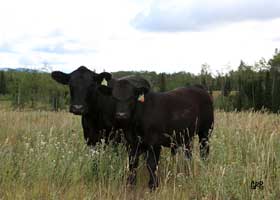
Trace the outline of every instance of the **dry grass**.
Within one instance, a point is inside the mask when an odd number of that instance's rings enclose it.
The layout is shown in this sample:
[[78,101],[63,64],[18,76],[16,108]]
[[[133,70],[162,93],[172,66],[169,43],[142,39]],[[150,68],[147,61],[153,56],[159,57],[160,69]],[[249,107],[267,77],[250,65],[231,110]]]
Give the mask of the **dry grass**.
[[[159,166],[160,187],[154,192],[150,193],[147,187],[147,172],[144,161],[140,162],[137,186],[133,189],[126,186],[127,166],[127,157],[124,146],[117,147],[98,145],[99,153],[91,153],[84,143],[80,121],[79,117],[63,112],[58,113],[31,111],[20,112],[0,110],[0,199],[132,199],[280,199],[280,119],[278,115],[247,112],[233,113],[216,112],[215,130],[211,139],[211,152],[209,160],[205,162],[201,161],[198,155],[196,138],[195,144],[194,157],[191,162],[185,161],[181,151],[173,158],[168,149],[164,149]],[[251,181],[263,181],[264,189],[250,189]]]

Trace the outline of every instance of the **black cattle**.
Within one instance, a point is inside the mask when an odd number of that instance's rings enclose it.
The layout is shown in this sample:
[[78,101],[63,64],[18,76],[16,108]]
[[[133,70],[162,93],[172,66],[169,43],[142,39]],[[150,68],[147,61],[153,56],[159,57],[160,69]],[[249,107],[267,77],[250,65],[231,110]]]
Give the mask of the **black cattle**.
[[[70,106],[69,111],[74,114],[82,116],[82,124],[84,135],[86,141],[88,146],[93,146],[102,139],[105,139],[106,144],[109,140],[114,139],[115,142],[119,142],[120,138],[113,129],[115,130],[121,127],[120,125],[115,123],[115,109],[116,101],[111,97],[102,94],[97,88],[101,85],[106,85],[110,86],[116,81],[112,78],[110,73],[105,72],[98,74],[90,70],[83,66],[81,66],[76,70],[71,73],[67,74],[59,71],[54,71],[51,75],[53,79],[62,84],[69,86],[70,92]],[[143,78],[136,76],[128,76],[121,79],[126,79],[137,88],[137,85],[143,85],[144,80]],[[144,84],[148,88],[151,86]]]
[[152,189],[159,185],[155,172],[158,162],[160,156],[161,146],[170,147],[184,146],[186,158],[191,158],[191,145],[194,134],[197,133],[199,137],[200,147],[200,154],[202,158],[206,158],[209,153],[209,147],[208,143],[209,135],[213,127],[214,118],[213,111],[213,103],[207,91],[196,86],[190,87],[180,88],[167,92],[160,93],[154,92],[149,92],[146,87],[136,88],[125,80],[120,80],[115,83],[113,89],[104,86],[99,89],[105,94],[110,94],[117,100],[116,109],[116,119],[125,120],[129,121],[129,131],[127,131],[126,137],[130,146],[129,159],[129,164],[130,174],[128,178],[128,183],[132,184],[136,184],[136,169],[138,165],[139,156],[146,151],[147,165],[150,174],[149,187]]
[[55,71],[51,73],[52,78],[61,84],[68,85],[70,90],[70,106],[69,111],[74,114],[82,116],[82,125],[85,139],[88,145],[93,145],[93,146],[103,138],[108,139],[110,134],[112,130],[113,123],[115,110],[115,102],[112,97],[105,96],[98,91],[98,86],[102,84],[110,84],[108,80],[111,80],[111,74],[105,72],[98,74],[90,70],[83,66],[82,66],[77,69],[71,73],[67,74],[59,71]]

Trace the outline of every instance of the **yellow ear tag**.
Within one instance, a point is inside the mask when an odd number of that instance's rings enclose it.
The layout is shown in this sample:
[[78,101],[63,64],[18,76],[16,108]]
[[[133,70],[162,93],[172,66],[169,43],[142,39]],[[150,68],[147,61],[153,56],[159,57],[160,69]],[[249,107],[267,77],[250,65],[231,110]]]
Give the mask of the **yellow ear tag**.
[[140,94],[142,95],[139,95],[138,100],[139,101],[142,103],[144,102],[144,94]]
[[108,84],[105,78],[104,77],[101,83],[101,85],[107,86]]

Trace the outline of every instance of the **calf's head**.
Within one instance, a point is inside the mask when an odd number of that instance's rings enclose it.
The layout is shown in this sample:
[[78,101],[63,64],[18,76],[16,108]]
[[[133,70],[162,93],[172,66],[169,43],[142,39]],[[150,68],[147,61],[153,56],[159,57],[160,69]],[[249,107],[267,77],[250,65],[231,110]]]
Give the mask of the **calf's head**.
[[111,88],[104,86],[99,87],[99,88],[103,94],[110,95],[115,99],[116,103],[116,110],[115,117],[117,120],[121,120],[124,121],[129,120],[136,107],[137,103],[144,103],[145,95],[149,90],[149,87],[145,86],[139,86],[137,87],[134,85],[129,81],[125,79],[121,79],[123,80],[119,80],[115,81],[113,87]]
[[92,103],[94,103],[90,100],[96,95],[97,87],[102,84],[102,80],[107,79],[111,79],[111,74],[109,73],[104,72],[100,74],[98,74],[90,70],[83,66],[80,67],[74,71],[68,74],[60,71],[55,71],[51,73],[52,78],[59,83],[66,85],[68,85],[70,90],[70,106],[69,111],[74,114],[80,115],[88,113]]

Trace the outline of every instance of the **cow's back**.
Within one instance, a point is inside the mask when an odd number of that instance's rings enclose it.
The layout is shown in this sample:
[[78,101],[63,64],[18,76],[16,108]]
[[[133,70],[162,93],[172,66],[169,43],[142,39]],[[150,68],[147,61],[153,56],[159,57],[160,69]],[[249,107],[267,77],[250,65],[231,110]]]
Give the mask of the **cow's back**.
[[169,131],[169,132],[173,130],[187,128],[196,126],[196,128],[209,128],[212,124],[214,119],[213,114],[213,105],[212,101],[208,92],[200,88],[194,87],[187,87],[185,88],[179,88],[171,91],[160,93],[154,93],[148,94],[145,101],[144,112],[142,122],[143,120],[143,126],[147,128],[158,128],[158,131]]
[[214,115],[213,102],[212,98],[209,93],[205,90],[197,87],[190,87],[187,91],[187,95],[190,99],[192,102],[192,104],[197,106],[198,111],[197,116],[198,114],[198,123],[199,129],[207,129],[211,128],[213,123],[214,123]]

